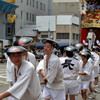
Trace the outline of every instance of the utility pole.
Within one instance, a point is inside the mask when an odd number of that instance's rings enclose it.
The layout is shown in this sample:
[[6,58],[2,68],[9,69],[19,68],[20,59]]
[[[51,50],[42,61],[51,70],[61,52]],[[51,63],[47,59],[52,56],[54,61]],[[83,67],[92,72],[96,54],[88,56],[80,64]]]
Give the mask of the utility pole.
[[49,19],[48,28],[48,37],[50,40],[50,21]]
[[21,18],[22,16],[21,21],[22,30],[21,33],[21,37],[23,37],[22,33],[23,35],[23,31],[24,19],[24,10],[22,10],[22,14]]

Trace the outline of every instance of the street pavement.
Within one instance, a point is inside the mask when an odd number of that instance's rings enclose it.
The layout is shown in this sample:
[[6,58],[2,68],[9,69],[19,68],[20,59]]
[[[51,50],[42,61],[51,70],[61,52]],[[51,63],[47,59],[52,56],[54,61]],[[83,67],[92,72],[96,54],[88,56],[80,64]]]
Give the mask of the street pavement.
[[[6,82],[6,63],[0,63],[0,93],[4,92],[5,91],[9,88],[9,83]],[[4,99],[2,100],[9,100],[6,98]]]
[[[0,63],[0,93],[4,92],[5,91],[9,88],[9,83],[6,82],[6,63]],[[98,91],[96,94],[96,99],[86,99],[89,100],[100,100],[100,76],[99,79],[99,87],[95,89],[99,90]],[[79,93],[78,100],[82,100],[82,98],[80,94]],[[8,98],[4,99],[2,100],[8,100],[6,99]]]

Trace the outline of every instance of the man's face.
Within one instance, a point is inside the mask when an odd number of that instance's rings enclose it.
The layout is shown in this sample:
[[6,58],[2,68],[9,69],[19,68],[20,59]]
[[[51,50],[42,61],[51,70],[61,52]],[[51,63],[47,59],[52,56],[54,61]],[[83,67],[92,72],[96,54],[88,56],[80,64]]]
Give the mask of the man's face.
[[44,53],[48,55],[51,54],[54,48],[55,47],[52,47],[50,43],[46,42],[48,43],[45,43],[44,48]]
[[90,32],[92,32],[92,29],[90,29]]
[[99,50],[95,50],[93,51],[97,53],[98,51]]
[[63,56],[66,57],[67,56],[65,51],[64,50]]
[[82,59],[82,61],[86,61],[88,59],[82,55],[80,55]]
[[13,54],[9,54],[11,55],[9,56],[11,60],[15,65],[20,66],[21,66],[22,58],[22,53],[11,53]]

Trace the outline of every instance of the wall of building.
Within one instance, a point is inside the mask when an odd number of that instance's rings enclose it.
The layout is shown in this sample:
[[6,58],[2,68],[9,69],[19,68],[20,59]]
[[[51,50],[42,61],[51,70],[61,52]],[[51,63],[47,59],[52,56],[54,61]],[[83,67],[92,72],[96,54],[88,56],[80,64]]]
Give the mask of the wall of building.
[[[64,42],[65,44],[66,42],[69,43],[69,42],[72,43],[72,42],[78,42],[79,39],[79,26],[76,25],[58,25],[56,26],[55,38],[56,38],[56,41],[60,43],[60,42]],[[57,34],[62,33],[63,34],[63,33],[69,34],[69,37],[66,37],[66,38],[65,37],[61,39],[57,39]],[[73,36],[73,34],[75,35]],[[67,36],[68,36],[68,35]],[[78,37],[77,37],[78,36]],[[64,38],[65,38],[65,39]]]
[[38,16],[36,17],[36,21],[37,29],[40,31],[46,31],[50,30],[51,31],[55,31],[56,29],[55,25],[56,27],[55,16]]
[[6,36],[5,32],[6,34],[6,27],[5,20],[5,16],[2,12],[0,15],[0,39],[6,39],[5,34]]
[[57,25],[56,28],[56,33],[69,33],[70,31],[70,25]]
[[59,2],[66,2],[64,3],[69,2],[79,2],[79,0],[53,0],[53,2],[57,3],[55,2],[59,3],[57,2],[61,3]]
[[48,0],[48,15],[52,15],[52,10],[53,0]]
[[[20,7],[16,9],[16,13],[17,17],[15,21],[15,26],[16,30],[15,28],[15,33],[18,33],[21,28],[22,28],[23,24],[35,24],[36,22],[36,16],[43,15],[48,15],[48,0],[22,0],[16,0],[16,5],[17,5]],[[38,3],[38,9],[37,6],[37,1]],[[28,20],[27,17],[27,12],[28,14]],[[27,1],[28,1],[28,5],[27,2]],[[34,5],[33,2],[33,1],[34,1]],[[42,4],[42,9],[41,7]]]
[[[74,42],[74,43],[78,42],[79,38],[78,40],[79,34],[79,18],[75,16],[71,15],[58,15],[56,16],[37,16],[36,21],[37,22],[36,25],[37,26],[41,25],[39,26],[41,27],[37,27],[38,31],[41,33],[40,36],[41,40],[43,38],[48,38],[48,27],[49,27],[50,31],[50,34],[53,38],[55,40],[59,43],[70,43]],[[50,27],[48,25],[49,21],[50,21],[51,25],[50,23]],[[54,26],[53,28],[51,27]]]
[[69,13],[69,14],[73,13],[77,13],[78,15],[79,11],[79,0],[75,1],[76,0],[72,1],[66,2],[68,0],[63,1],[65,0],[62,1],[62,0],[61,1],[60,3],[59,1],[53,2],[53,15],[67,14]]
[[[56,38],[56,41],[61,42],[70,43],[74,42],[74,43],[78,42],[79,38],[79,17],[80,15],[79,10],[79,6],[80,0],[53,0],[53,15],[57,15],[57,21],[56,32],[53,33],[55,33],[54,37]],[[57,33],[62,33],[62,35],[63,39],[57,39]],[[64,36],[66,36],[66,39],[64,39]],[[61,37],[59,36],[58,36],[59,38]]]

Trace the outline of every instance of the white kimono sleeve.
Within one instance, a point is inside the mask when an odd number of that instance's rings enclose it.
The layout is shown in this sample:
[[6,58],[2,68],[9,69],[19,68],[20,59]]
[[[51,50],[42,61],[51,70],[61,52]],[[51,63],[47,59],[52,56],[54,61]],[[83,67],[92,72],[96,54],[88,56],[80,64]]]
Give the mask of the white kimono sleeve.
[[90,33],[88,33],[87,38],[88,40],[90,37]]
[[57,69],[60,63],[59,62],[61,61],[52,61],[50,65],[49,67],[48,65],[48,75],[46,76],[47,80],[49,83],[53,83],[54,80],[57,74]]
[[44,60],[41,60],[38,65],[36,69],[38,73],[39,73],[39,72],[42,68],[44,71]]
[[13,77],[13,75],[12,71],[14,66],[12,65],[14,65],[8,57],[7,61],[6,74],[6,81],[10,83],[13,82],[12,75]]
[[28,56],[29,62],[31,62],[35,67],[36,69],[36,60],[35,55],[29,52],[28,51]]
[[29,71],[28,69],[26,73],[23,74],[25,75],[23,75],[17,79],[16,83],[10,88],[7,90],[10,94],[11,93],[12,96],[19,100],[22,98],[28,87],[31,77],[32,71],[31,70],[33,69],[29,69]]
[[88,63],[85,70],[84,71],[86,74],[90,76],[90,75],[92,71],[92,64]]
[[8,59],[8,57],[7,53],[4,53],[5,58]]
[[96,56],[94,64],[94,67],[99,67],[99,56]]

